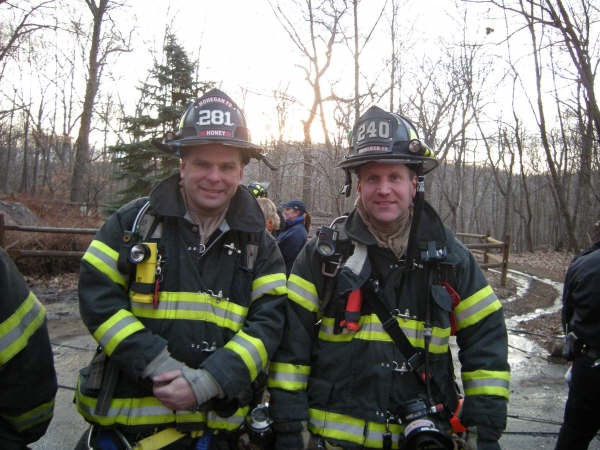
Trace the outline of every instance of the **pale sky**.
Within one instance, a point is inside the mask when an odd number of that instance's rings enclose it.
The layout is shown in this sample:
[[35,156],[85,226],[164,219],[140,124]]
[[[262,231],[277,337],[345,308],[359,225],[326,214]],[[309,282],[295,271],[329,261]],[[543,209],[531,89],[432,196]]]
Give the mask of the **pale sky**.
[[[169,0],[129,0],[130,7],[118,16],[126,23],[135,24],[137,45],[134,54],[121,56],[119,63],[127,80],[121,88],[139,83],[152,63],[149,53],[150,48],[160,49],[166,23],[171,22],[180,42],[190,55],[200,55],[201,79],[214,81],[243,108],[254,140],[260,140],[277,133],[277,125],[274,116],[275,101],[270,97],[275,89],[288,89],[289,94],[307,103],[312,99],[312,93],[299,66],[307,64],[276,18],[266,0]],[[403,31],[412,26],[412,35],[419,43],[414,59],[419,60],[437,40],[440,33],[447,35],[457,28],[445,10],[453,4],[447,0],[409,0],[404,7],[399,26]],[[385,19],[380,25],[380,38],[376,40],[364,51],[361,61],[364,71],[371,74],[372,81],[381,76],[383,61],[391,51],[387,35],[389,27]],[[328,73],[337,85],[337,93],[346,96],[352,95],[353,77],[352,60],[344,56],[345,65],[340,65],[340,58]],[[300,121],[308,115],[305,108],[299,106],[290,113],[286,135],[293,139],[302,140],[302,127]],[[364,0],[361,5],[371,5],[369,9],[362,6],[362,25],[366,28],[371,15],[377,13],[384,0]],[[326,84],[322,93],[327,94],[330,90]],[[336,51],[341,55],[345,50],[340,46]],[[449,8],[453,13],[457,8]]]

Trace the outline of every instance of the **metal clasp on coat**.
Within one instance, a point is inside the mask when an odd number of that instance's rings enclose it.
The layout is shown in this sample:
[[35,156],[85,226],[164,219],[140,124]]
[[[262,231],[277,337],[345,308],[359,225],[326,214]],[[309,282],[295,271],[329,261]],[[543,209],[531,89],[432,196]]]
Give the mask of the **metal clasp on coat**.
[[399,309],[396,308],[391,311],[391,315],[401,318],[405,320],[416,320],[418,316],[412,315],[411,315],[409,310],[410,309],[406,308],[403,314]]
[[228,250],[227,253],[228,255],[232,255],[234,252],[238,254],[240,254],[242,253],[240,249],[237,248],[233,242],[232,242],[228,244],[224,244],[223,247]]
[[191,345],[192,349],[197,350],[201,352],[213,352],[217,349],[216,342],[213,341],[212,344],[206,341],[202,341],[201,343],[197,344],[192,343]]
[[406,362],[401,363],[397,361],[392,361],[392,367],[393,365],[392,371],[400,373],[406,373],[410,372],[410,370],[406,364]]

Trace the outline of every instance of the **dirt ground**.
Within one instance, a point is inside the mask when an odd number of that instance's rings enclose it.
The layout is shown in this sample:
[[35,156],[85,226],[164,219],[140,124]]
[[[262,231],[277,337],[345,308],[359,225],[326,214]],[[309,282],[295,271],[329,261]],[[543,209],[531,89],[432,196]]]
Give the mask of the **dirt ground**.
[[[500,285],[500,273],[487,270],[486,276],[503,304],[509,330],[509,358],[511,366],[511,382],[508,426],[501,440],[502,448],[518,450],[534,448],[549,449],[553,447],[561,420],[567,389],[563,379],[566,363],[559,355],[563,334],[560,322],[560,310],[556,309],[556,303],[565,273],[572,256],[567,254],[552,252],[541,252],[532,254],[510,255],[510,270],[535,276],[529,279],[526,289],[519,293],[520,286],[513,276],[509,277],[505,287]],[[67,273],[50,277],[25,277],[38,297],[46,305],[49,328],[54,350],[60,388],[54,419],[46,436],[31,447],[36,450],[56,450],[71,448],[86,427],[85,423],[77,413],[72,403],[73,391],[79,369],[87,364],[95,348],[95,344],[79,318],[76,289],[78,277],[76,273]],[[594,441],[589,449],[600,450],[600,441]],[[534,314],[529,318],[528,314],[537,311],[542,311]]]

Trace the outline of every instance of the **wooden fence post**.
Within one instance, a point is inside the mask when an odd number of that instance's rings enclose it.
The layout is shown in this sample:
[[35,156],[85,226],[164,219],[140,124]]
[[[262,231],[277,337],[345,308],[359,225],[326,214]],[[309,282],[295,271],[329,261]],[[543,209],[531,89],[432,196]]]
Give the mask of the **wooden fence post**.
[[506,235],[504,240],[502,266],[501,285],[503,288],[506,284],[508,268],[509,255],[510,241],[510,235]]
[[5,233],[4,224],[4,215],[2,214],[0,214],[0,247],[5,248],[4,243],[4,237]]

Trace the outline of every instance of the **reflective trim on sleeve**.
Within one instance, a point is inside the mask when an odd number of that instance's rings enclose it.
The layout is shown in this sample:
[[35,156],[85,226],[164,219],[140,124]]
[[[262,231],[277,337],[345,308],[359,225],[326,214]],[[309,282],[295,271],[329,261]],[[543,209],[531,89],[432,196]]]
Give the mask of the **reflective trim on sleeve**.
[[[351,442],[366,448],[383,448],[384,439],[383,438],[386,431],[386,423],[369,422],[355,417],[337,413],[310,408],[308,430],[327,439],[327,438]],[[400,434],[402,434],[404,427],[396,423],[388,423],[389,431],[392,435],[391,440],[392,449],[399,449]]]
[[469,297],[461,301],[456,307],[454,311],[458,330],[468,327],[480,321],[502,307],[500,302],[497,298],[491,286],[487,285]]
[[30,337],[43,325],[45,318],[45,308],[38,300],[34,293],[30,291],[26,298],[19,306],[16,311],[0,324],[0,366],[4,365],[27,346]]
[[262,340],[249,335],[241,330],[227,342],[224,347],[236,353],[242,360],[248,369],[251,380],[254,380],[262,369],[266,367],[268,355]]
[[103,426],[122,425],[127,426],[150,425],[160,425],[181,423],[192,424],[206,424],[209,428],[230,431],[236,430],[242,425],[249,410],[248,406],[237,409],[232,416],[225,418],[218,416],[214,411],[204,412],[179,411],[175,413],[163,405],[156,397],[128,398],[112,398],[107,414],[102,416],[95,414],[97,399],[82,394],[78,385],[78,390],[75,395],[75,400],[79,413],[87,420],[93,423],[97,423]]
[[22,414],[12,416],[10,415],[0,414],[0,417],[11,425],[18,433],[43,423],[50,421],[53,415],[54,403],[54,399],[51,400],[36,407]]
[[310,366],[291,364],[287,363],[271,362],[269,366],[269,375],[267,385],[270,388],[279,388],[290,391],[297,391],[306,390],[310,371]]
[[[320,340],[331,342],[348,342],[354,339],[359,339],[373,341],[393,342],[389,334],[383,327],[376,314],[362,315],[359,322],[360,326],[360,331],[354,332],[344,329],[338,334],[334,334],[334,328],[335,318],[323,317],[321,323],[318,335]],[[400,327],[413,347],[418,348],[424,348],[425,344],[424,335],[425,324],[422,322],[408,319],[396,318]],[[434,353],[443,354],[447,352],[451,330],[448,328],[433,327],[431,341],[429,345],[429,352]]]
[[156,309],[152,303],[135,301],[130,292],[131,308],[132,312],[136,317],[152,319],[185,320],[205,321],[236,332],[241,329],[248,312],[248,308],[223,298],[203,292],[178,292],[160,291],[159,296],[159,301]]
[[462,375],[463,386],[465,391],[465,395],[495,395],[509,399],[509,389],[510,373],[507,371],[500,371],[479,370],[471,372],[463,372]]
[[319,302],[318,293],[315,285],[312,283],[294,274],[291,274],[287,282],[288,298],[309,311],[315,313],[319,310]]
[[265,295],[285,296],[287,294],[286,281],[286,277],[285,273],[277,273],[275,274],[271,274],[259,277],[253,280],[252,285],[251,299],[253,301]]
[[93,335],[97,342],[103,347],[106,354],[110,356],[118,345],[125,339],[136,332],[145,328],[143,324],[129,311],[121,309],[98,327]]
[[96,269],[105,275],[114,282],[124,287],[126,286],[126,280],[124,275],[119,272],[117,266],[119,253],[106,244],[98,240],[93,240],[87,250],[82,259],[87,262]]

